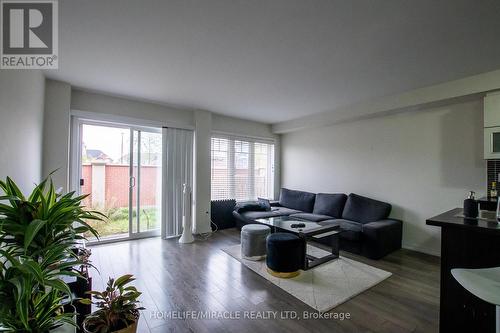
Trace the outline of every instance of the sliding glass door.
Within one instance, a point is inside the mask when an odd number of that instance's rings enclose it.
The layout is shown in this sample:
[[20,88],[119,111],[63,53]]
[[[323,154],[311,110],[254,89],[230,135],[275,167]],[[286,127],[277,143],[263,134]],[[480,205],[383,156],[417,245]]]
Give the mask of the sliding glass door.
[[130,215],[132,229],[132,233],[141,235],[152,234],[159,234],[161,222],[161,207],[162,147],[162,137],[161,132],[153,132],[133,129],[131,134],[133,138],[132,147],[133,154],[131,163],[132,183],[130,190],[131,206]]
[[162,138],[160,129],[140,128],[123,125],[80,120],[77,125],[78,131],[78,173],[80,193],[89,195],[84,202],[87,208],[100,211],[108,217],[102,222],[89,221],[99,232],[101,241],[151,236],[160,234],[161,214]]

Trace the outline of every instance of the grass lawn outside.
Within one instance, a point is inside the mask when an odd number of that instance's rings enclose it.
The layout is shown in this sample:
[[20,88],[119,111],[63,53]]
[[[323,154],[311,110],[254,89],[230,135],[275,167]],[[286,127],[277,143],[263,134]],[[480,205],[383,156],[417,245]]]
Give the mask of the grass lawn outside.
[[[101,222],[93,221],[86,221],[97,230],[101,238],[119,234],[128,234],[129,230],[129,208],[112,208],[102,212],[108,216],[106,220]],[[146,207],[141,209],[140,216],[141,231],[153,230],[159,228],[159,213],[156,207]],[[137,211],[133,210],[133,224],[137,216]],[[89,239],[93,238],[93,234],[85,234]]]

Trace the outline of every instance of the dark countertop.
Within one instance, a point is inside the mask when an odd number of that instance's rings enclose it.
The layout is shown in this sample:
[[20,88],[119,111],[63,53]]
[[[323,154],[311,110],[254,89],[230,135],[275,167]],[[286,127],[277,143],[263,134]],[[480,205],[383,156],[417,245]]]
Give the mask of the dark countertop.
[[426,224],[429,225],[443,227],[466,228],[472,231],[477,231],[481,232],[494,233],[500,235],[500,224],[496,222],[492,222],[479,219],[472,219],[460,217],[456,216],[462,214],[463,209],[459,208],[456,208],[426,220]]
[[486,197],[482,197],[477,200],[480,202],[492,203],[496,204],[497,202],[497,198]]

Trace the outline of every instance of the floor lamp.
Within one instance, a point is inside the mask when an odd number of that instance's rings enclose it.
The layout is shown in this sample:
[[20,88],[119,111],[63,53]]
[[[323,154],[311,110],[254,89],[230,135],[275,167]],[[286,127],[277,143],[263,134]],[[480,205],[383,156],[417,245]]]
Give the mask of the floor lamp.
[[186,184],[183,184],[183,195],[182,206],[183,204],[182,210],[183,214],[182,215],[182,221],[183,231],[178,243],[190,243],[194,242],[194,238],[192,232],[192,191],[190,186]]

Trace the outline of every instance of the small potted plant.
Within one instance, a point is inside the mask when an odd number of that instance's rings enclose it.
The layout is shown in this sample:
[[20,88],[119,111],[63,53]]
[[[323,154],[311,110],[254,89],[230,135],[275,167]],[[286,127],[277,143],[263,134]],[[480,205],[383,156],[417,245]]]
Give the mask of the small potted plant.
[[83,322],[83,328],[86,333],[133,333],[137,332],[137,326],[140,314],[139,310],[144,310],[144,307],[139,307],[139,303],[138,299],[141,294],[134,286],[127,285],[135,280],[132,275],[125,275],[116,279],[110,278],[104,291],[92,291],[88,292],[96,301],[93,302],[88,299],[83,299],[79,301],[85,304],[93,304],[97,306],[98,310],[87,316]]
[[[77,298],[81,299],[86,298],[90,300],[92,296],[86,292],[93,290],[92,289],[92,278],[89,273],[89,267],[94,267],[91,262],[90,258],[91,254],[91,250],[83,247],[78,247],[73,249],[74,252],[81,264],[78,268],[72,268],[80,274],[76,278],[76,280],[68,284],[71,290]],[[84,318],[92,312],[92,304],[84,304],[78,301],[73,303],[78,314],[76,323],[79,327],[78,332],[83,332],[82,328]]]
[[81,297],[90,296],[85,294],[92,289],[92,278],[89,273],[89,267],[94,267],[91,262],[90,258],[91,254],[91,249],[80,247],[82,248],[76,248],[73,250],[80,263],[79,269],[73,268],[78,272],[79,276],[77,276],[76,282],[70,285],[70,289],[75,293],[77,297]]

